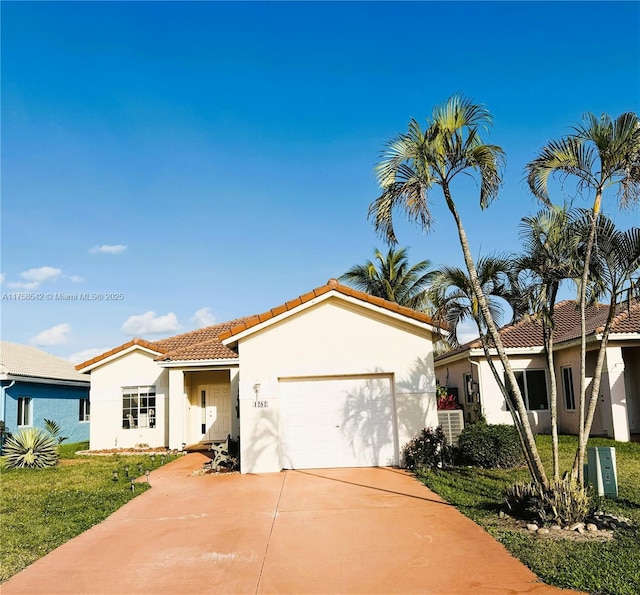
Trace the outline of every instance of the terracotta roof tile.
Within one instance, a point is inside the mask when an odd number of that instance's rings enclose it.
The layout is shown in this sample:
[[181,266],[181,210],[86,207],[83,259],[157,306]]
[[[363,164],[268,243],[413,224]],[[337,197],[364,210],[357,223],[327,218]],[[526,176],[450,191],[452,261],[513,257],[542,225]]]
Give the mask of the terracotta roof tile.
[[425,314],[383,299],[355,290],[350,287],[340,284],[334,279],[330,279],[328,283],[270,310],[251,319],[246,320],[244,325],[232,328],[220,334],[219,339],[224,340],[269,320],[287,311],[291,311],[299,306],[331,291],[335,291],[358,299],[428,324],[432,324],[432,318]]
[[79,370],[99,362],[113,355],[126,350],[135,345],[139,345],[161,354],[164,351],[158,345],[140,338],[135,338],[127,342],[106,352],[92,358],[75,366],[76,370]]
[[[501,327],[500,334],[505,348],[530,348],[543,346],[542,325],[538,320],[529,319]],[[555,310],[555,325],[554,341],[557,345],[580,338],[581,333],[580,324],[580,312],[577,302],[569,300],[557,303]],[[618,313],[615,317],[611,333],[640,333],[640,301],[633,301],[622,303],[617,306]],[[599,304],[590,306],[586,310],[586,328],[587,336],[602,332],[608,315],[608,305]],[[442,359],[467,350],[482,347],[480,340],[476,338],[457,348],[439,356],[435,359]]]
[[238,355],[236,352],[222,344],[218,338],[214,338],[195,344],[185,346],[169,352],[157,358],[158,361],[193,361],[198,360],[237,359]]
[[157,361],[187,361],[229,359],[236,359],[238,353],[223,345],[221,341],[279,316],[331,291],[335,291],[428,324],[432,324],[432,318],[425,314],[367,294],[340,284],[332,278],[328,283],[261,314],[233,320],[152,342],[141,339],[134,339],[75,367],[80,369],[101,361],[134,345],[141,345],[158,353]]

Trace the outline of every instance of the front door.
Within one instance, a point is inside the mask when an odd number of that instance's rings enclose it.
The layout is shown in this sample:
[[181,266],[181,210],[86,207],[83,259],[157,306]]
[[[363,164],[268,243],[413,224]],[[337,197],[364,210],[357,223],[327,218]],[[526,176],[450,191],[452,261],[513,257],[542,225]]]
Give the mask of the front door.
[[200,386],[198,389],[200,401],[200,428],[201,440],[225,440],[231,431],[231,407],[229,389],[229,385],[216,384]]

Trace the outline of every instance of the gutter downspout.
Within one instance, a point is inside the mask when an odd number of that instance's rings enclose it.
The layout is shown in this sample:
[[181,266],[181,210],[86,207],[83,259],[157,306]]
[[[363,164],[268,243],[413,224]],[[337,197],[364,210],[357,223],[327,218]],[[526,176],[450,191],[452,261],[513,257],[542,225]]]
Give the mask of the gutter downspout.
[[[1,421],[5,423],[5,432],[6,430],[6,415],[5,417],[6,409],[6,390],[10,389],[17,383],[14,379],[9,385],[1,387],[1,398],[0,407]],[[2,442],[0,439],[0,454],[2,454]]]

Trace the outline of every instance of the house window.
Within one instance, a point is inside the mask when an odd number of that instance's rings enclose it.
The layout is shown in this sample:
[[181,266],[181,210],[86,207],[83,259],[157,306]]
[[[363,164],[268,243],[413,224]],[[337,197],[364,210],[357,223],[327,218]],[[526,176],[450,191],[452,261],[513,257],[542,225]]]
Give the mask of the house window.
[[519,371],[513,371],[528,410],[544,410],[548,409],[548,399],[546,373],[544,370],[521,370]]
[[123,408],[122,425],[123,429],[148,428],[154,428],[156,425],[156,400],[155,387],[146,386],[144,387],[123,387]]
[[575,402],[574,389],[572,377],[572,367],[561,367],[563,388],[565,403],[565,408],[568,410],[575,410]]
[[89,398],[79,399],[79,422],[86,422],[90,421],[90,403]]
[[31,426],[32,422],[32,398],[30,397],[20,396],[22,397],[18,397],[17,404],[17,426]]

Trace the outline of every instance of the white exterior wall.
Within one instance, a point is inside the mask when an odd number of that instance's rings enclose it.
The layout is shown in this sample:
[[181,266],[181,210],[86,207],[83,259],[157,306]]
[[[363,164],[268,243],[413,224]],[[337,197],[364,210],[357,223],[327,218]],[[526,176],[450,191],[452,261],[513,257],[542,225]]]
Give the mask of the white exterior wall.
[[[512,424],[512,417],[508,410],[499,386],[494,377],[489,364],[484,357],[473,357],[477,365],[471,364],[468,358],[463,359],[448,363],[444,362],[438,365],[436,376],[442,385],[446,385],[447,368],[449,376],[448,386],[454,386],[458,388],[460,402],[465,408],[465,419],[468,406],[465,402],[464,379],[464,373],[472,373],[474,380],[479,383],[482,412],[488,424]],[[546,364],[544,354],[534,354],[529,356],[508,356],[513,370],[538,369],[546,369]],[[551,433],[550,410],[529,411],[528,418],[534,433]],[[494,357],[494,362],[500,376],[504,377],[504,368],[498,359]],[[547,395],[550,391],[549,377],[547,373]]]
[[[431,332],[332,297],[238,341],[241,366],[239,388],[241,429],[242,471],[254,473],[280,471],[282,467],[280,453],[279,378],[319,377],[349,375],[390,374],[393,378],[393,387],[398,423],[397,431],[400,448],[423,427],[437,425]],[[254,408],[255,398],[268,403],[268,407]],[[257,384],[261,385],[257,397],[252,387]]]
[[[90,397],[91,407],[90,446],[92,450],[133,447],[137,444],[147,444],[152,447],[168,446],[168,395],[169,379],[167,371],[162,369],[153,360],[153,355],[141,350],[135,350],[131,352],[99,366],[91,371],[91,382]],[[156,394],[156,428],[122,429],[122,417],[123,413],[122,390],[123,386],[155,386]]]

